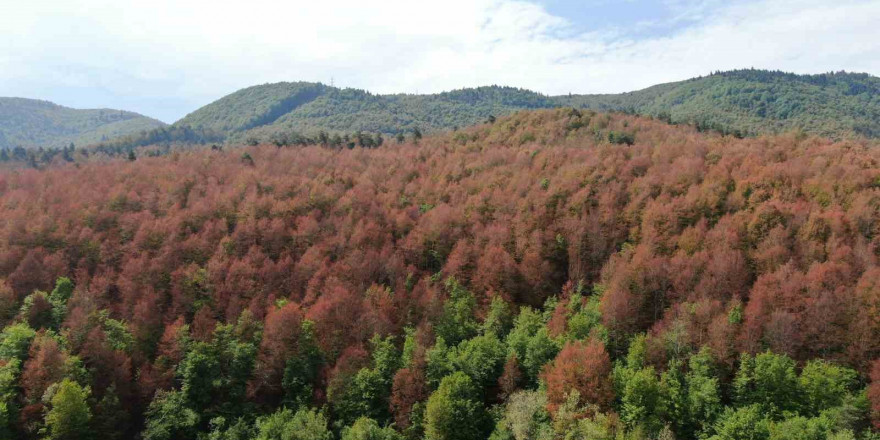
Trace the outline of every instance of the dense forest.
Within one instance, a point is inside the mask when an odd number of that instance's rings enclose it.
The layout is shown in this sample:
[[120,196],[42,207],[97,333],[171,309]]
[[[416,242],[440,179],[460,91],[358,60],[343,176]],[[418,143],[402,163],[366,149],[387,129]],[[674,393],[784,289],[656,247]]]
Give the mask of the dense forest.
[[[171,152],[160,157],[80,158],[41,169],[14,168],[0,174],[0,438],[28,439],[259,440],[504,440],[549,439],[877,440],[880,415],[880,144],[865,137],[836,141],[799,132],[740,138],[649,118],[568,108],[522,112],[447,133],[383,143],[380,148],[262,145]],[[253,120],[216,122],[247,127]]]
[[0,149],[31,148],[58,149],[67,148],[72,144],[76,146],[87,146],[117,138],[161,128],[165,126],[163,122],[131,112],[107,109],[81,110],[60,106],[49,102],[22,98],[0,98]]
[[880,79],[867,74],[839,73],[808,75],[750,69],[715,73],[711,75],[623,94],[547,96],[527,90],[510,87],[490,86],[423,95],[405,94],[379,95],[356,89],[341,89],[317,83],[300,82],[259,85],[240,90],[192,112],[170,127],[138,132],[102,143],[104,151],[127,151],[135,147],[155,144],[224,142],[236,145],[274,142],[278,139],[316,138],[321,134],[375,133],[390,136],[415,132],[434,133],[456,129],[519,111],[566,106],[601,111],[617,111],[654,117],[671,123],[692,125],[703,131],[714,131],[741,137],[800,130],[806,133],[839,139],[855,136],[874,138],[880,136]]

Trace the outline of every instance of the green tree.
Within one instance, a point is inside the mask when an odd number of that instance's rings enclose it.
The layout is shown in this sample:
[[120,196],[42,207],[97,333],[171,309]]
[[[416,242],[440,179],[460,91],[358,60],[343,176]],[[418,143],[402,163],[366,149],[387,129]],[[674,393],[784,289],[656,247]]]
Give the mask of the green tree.
[[12,438],[12,432],[13,422],[17,414],[16,399],[18,396],[18,380],[21,370],[21,361],[14,358],[7,361],[0,361],[0,438]]
[[448,344],[455,345],[464,340],[474,336],[477,332],[478,324],[474,316],[476,305],[476,299],[472,294],[453,278],[448,278],[444,284],[450,297],[445,301],[442,314],[435,325],[435,332],[437,336],[444,339]]
[[57,387],[50,401],[49,410],[46,414],[45,420],[47,439],[56,440],[72,440],[89,438],[89,425],[91,414],[87,401],[90,394],[90,388],[81,386],[72,380],[64,379]]
[[404,440],[404,436],[400,434],[390,427],[380,427],[376,421],[367,417],[361,417],[356,420],[352,426],[344,428],[342,432],[341,440]]
[[333,436],[327,425],[327,420],[322,413],[313,410],[301,409],[295,413],[289,409],[284,408],[274,413],[257,420],[257,434],[254,440],[331,440]]
[[621,401],[621,419],[631,428],[638,428],[652,435],[657,433],[663,426],[662,416],[665,410],[663,397],[663,389],[653,367],[648,367],[635,371],[626,377],[622,388]]
[[253,439],[256,433],[254,427],[242,418],[237,419],[234,423],[227,423],[225,418],[221,417],[216,417],[209,422],[211,430],[206,440],[249,440]]
[[485,334],[493,334],[498,338],[504,338],[509,332],[513,324],[513,319],[510,308],[510,304],[499,295],[496,295],[492,297],[486,317],[482,325],[482,332]]
[[714,428],[716,433],[710,440],[765,440],[769,438],[770,432],[770,422],[766,417],[764,411],[760,405],[755,404],[743,407],[735,410],[729,407],[719,419]]
[[286,363],[282,379],[282,388],[284,392],[282,401],[283,405],[295,408],[306,405],[311,401],[313,394],[313,386],[318,376],[323,359],[315,337],[314,322],[305,319],[302,324],[302,330],[298,342],[298,355],[290,358]]
[[195,342],[177,369],[183,385],[181,390],[192,408],[200,412],[205,417],[212,418],[216,415],[233,416],[242,415],[245,409],[247,383],[251,376],[255,361],[256,351],[256,342],[251,338],[240,340],[236,327],[231,324],[217,326],[211,342]]
[[469,377],[461,372],[456,372],[442,380],[439,387],[428,399],[426,410],[426,440],[478,440],[485,439],[491,429],[491,422],[480,400],[479,392]]
[[687,413],[690,420],[690,425],[685,433],[692,435],[698,432],[706,432],[713,424],[723,409],[719,380],[715,373],[711,352],[708,347],[703,347],[699,352],[691,357],[689,361],[689,370],[685,377],[687,388]]
[[155,395],[146,413],[146,426],[142,436],[144,440],[187,440],[195,438],[200,415],[188,407],[184,394],[178,391],[168,391],[160,390]]
[[760,404],[765,412],[778,417],[785,411],[798,411],[800,404],[799,398],[801,394],[800,386],[795,370],[795,362],[789,357],[772,353],[768,351],[753,357],[745,353],[741,356],[739,369],[734,380],[734,393],[737,403],[741,405]]
[[497,440],[508,438],[512,440],[524,440],[547,439],[553,438],[553,432],[550,415],[547,409],[547,398],[543,391],[524,390],[516,392],[510,396],[505,405],[503,414],[490,438]]
[[400,354],[394,345],[391,337],[383,339],[377,335],[371,341],[373,346],[372,357],[373,364],[371,368],[363,368],[350,380],[328,390],[328,399],[333,406],[334,414],[337,419],[338,426],[346,426],[353,423],[362,415],[384,423],[390,420],[390,397],[392,382],[395,373],[401,364]]
[[821,411],[842,405],[844,399],[853,389],[857,383],[858,375],[854,370],[836,365],[824,360],[814,360],[807,363],[799,377],[799,384],[805,399],[805,411],[811,415],[818,415]]
[[10,325],[4,328],[0,336],[0,359],[6,360],[13,359],[25,360],[27,356],[30,345],[36,333],[28,324],[23,322]]
[[820,418],[808,418],[799,416],[786,419],[777,423],[770,424],[769,431],[769,440],[826,440],[830,431],[830,427],[827,420]]
[[495,385],[500,377],[506,358],[506,349],[503,343],[492,333],[472,338],[461,343],[452,355],[452,364],[454,368],[467,374],[478,388],[487,389]]
[[545,364],[555,358],[560,348],[558,343],[550,337],[546,327],[544,318],[540,313],[529,307],[523,307],[516,319],[513,328],[508,335],[506,341],[508,346],[509,354],[515,354],[522,368],[528,385],[532,387],[537,386],[540,373]]

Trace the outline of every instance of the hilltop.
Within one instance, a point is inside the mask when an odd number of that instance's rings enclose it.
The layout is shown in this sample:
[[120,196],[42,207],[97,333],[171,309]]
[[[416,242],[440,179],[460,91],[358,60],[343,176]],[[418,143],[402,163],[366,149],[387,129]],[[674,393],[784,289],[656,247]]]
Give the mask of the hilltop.
[[866,74],[838,73],[804,75],[758,70],[738,70],[655,86],[630,93],[597,95],[546,96],[532,91],[510,87],[491,86],[424,95],[401,94],[379,95],[356,89],[341,89],[320,84],[302,82],[267,84],[243,89],[197,110],[177,122],[175,126],[208,131],[233,142],[242,142],[250,138],[264,141],[279,133],[315,134],[320,131],[353,133],[358,131],[391,134],[419,130],[427,133],[454,129],[523,110],[564,106],[602,111],[623,111],[656,117],[669,122],[694,124],[700,128],[740,135],[776,133],[799,129],[807,133],[836,138],[858,135],[870,137],[880,136],[880,78]]
[[27,148],[34,147],[55,148],[66,147],[72,143],[78,146],[90,145],[129,134],[156,129],[167,125],[162,122],[133,112],[109,109],[75,109],[58,105],[47,101],[19,98],[0,98],[0,149],[5,148],[11,149],[19,146]]

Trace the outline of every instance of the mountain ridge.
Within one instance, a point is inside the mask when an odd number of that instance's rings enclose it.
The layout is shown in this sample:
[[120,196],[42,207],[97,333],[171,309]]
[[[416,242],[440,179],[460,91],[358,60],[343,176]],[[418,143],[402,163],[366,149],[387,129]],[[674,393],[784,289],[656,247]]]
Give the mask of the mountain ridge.
[[92,144],[142,131],[147,131],[166,126],[163,122],[134,112],[109,108],[87,109],[75,109],[44,100],[16,97],[0,97],[0,148],[10,148],[19,147],[34,148],[38,147],[51,148],[67,147],[69,144],[84,145]]
[[[660,84],[639,90],[617,94],[584,94],[551,96],[525,89],[505,86],[489,86],[459,89],[432,94],[375,94],[359,89],[340,89],[318,83],[294,82],[267,84],[242,89],[192,112],[173,125],[195,128],[219,128],[202,122],[242,112],[235,104],[251,109],[253,104],[237,102],[251,93],[267,99],[263,92],[279,88],[298,89],[298,93],[312,92],[309,99],[287,108],[280,104],[273,109],[289,110],[282,114],[263,115],[266,123],[236,128],[223,134],[228,141],[240,142],[249,137],[266,137],[278,132],[359,131],[393,134],[419,129],[426,132],[443,131],[479,122],[491,116],[500,116],[522,110],[563,106],[602,111],[624,111],[656,117],[675,123],[690,123],[702,128],[742,135],[782,132],[797,129],[813,134],[836,138],[858,135],[880,137],[880,78],[864,73],[835,72],[822,74],[804,75],[775,71],[746,69],[715,73],[681,81]],[[222,103],[234,104],[224,109]],[[284,96],[273,99],[280,103]]]

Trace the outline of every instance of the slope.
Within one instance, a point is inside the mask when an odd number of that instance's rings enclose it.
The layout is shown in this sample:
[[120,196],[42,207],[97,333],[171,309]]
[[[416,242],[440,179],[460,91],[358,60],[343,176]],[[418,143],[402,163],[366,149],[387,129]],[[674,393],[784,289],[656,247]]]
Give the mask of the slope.
[[0,148],[13,148],[17,146],[54,148],[67,146],[71,143],[78,145],[86,145],[98,143],[102,141],[142,131],[155,129],[167,125],[159,121],[133,112],[108,109],[73,109],[45,101],[20,98],[0,98]]

